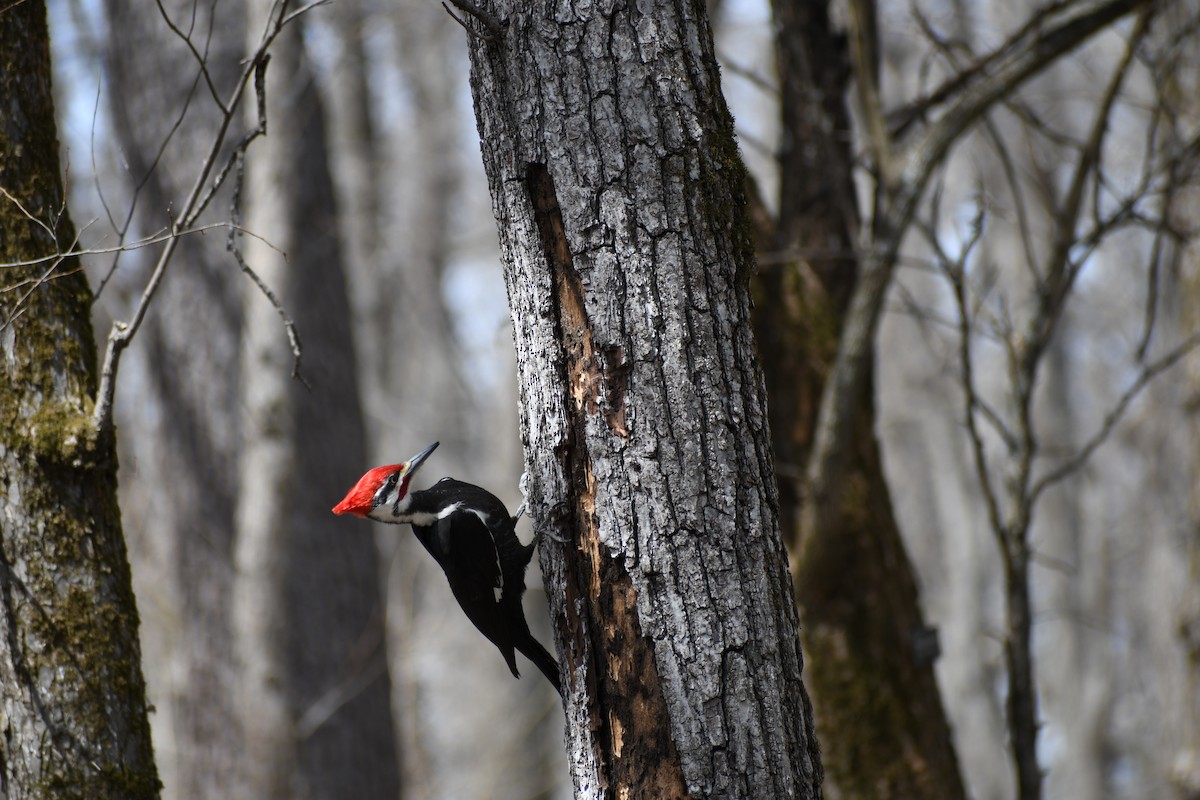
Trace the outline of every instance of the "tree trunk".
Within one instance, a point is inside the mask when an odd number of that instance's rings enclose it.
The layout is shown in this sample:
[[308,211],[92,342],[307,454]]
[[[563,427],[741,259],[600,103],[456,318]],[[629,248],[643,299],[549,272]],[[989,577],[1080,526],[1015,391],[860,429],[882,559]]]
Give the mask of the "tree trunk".
[[802,621],[801,638],[812,665],[808,680],[816,710],[828,780],[844,798],[964,798],[965,792],[932,664],[937,655],[936,633],[927,629],[919,606],[915,575],[893,512],[876,437],[873,387],[869,382],[860,403],[855,446],[845,457],[846,471],[825,524],[798,531],[802,498],[799,479],[810,454],[821,394],[834,357],[858,267],[855,249],[860,223],[853,183],[850,119],[845,100],[850,74],[846,39],[833,29],[824,4],[778,0],[773,3],[782,116],[779,217],[773,222],[764,210],[756,215],[760,249],[771,253],[753,283],[756,297],[755,326],[764,361],[776,457],[788,465],[780,486],[782,528],[791,547]]
[[794,603],[779,531],[763,388],[749,322],[753,247],[745,214],[742,165],[719,84],[708,25],[700,5],[643,2],[605,11],[595,6],[545,18],[517,3],[494,25],[475,19],[472,58],[476,112],[500,236],[516,340],[530,507],[537,531],[563,537],[567,545],[544,540],[542,557],[567,692],[567,736],[578,797],[819,797],[821,769],[801,667]]
[[[277,311],[254,285],[247,283],[242,370],[246,431],[241,459],[234,599],[234,629],[242,666],[241,719],[246,739],[242,796],[260,798],[395,798],[399,791],[399,772],[391,716],[378,555],[371,537],[346,532],[328,511],[331,501],[364,468],[366,447],[351,338],[349,305],[340,254],[321,108],[304,53],[298,24],[277,38],[267,82],[268,136],[249,156],[246,228],[265,239],[247,237],[245,257],[293,317],[306,345],[302,369],[309,388],[292,378],[293,356]],[[249,31],[261,31],[273,3],[263,2]]]
[[6,798],[155,798],[160,786],[152,753],[138,638],[138,620],[116,494],[116,450],[113,435],[97,435],[89,420],[96,383],[96,353],[90,317],[92,293],[76,259],[55,257],[74,245],[74,230],[64,206],[50,79],[49,48],[45,4],[32,0],[0,11],[0,104],[5,110],[0,132],[0,262],[6,263],[0,288],[0,339],[3,343],[4,377],[0,384],[0,487],[6,500],[0,534],[0,714],[4,721],[0,786]]
[[299,797],[396,800],[400,793],[399,753],[392,721],[391,687],[385,638],[385,612],[379,553],[372,535],[351,531],[329,512],[331,496],[336,500],[367,464],[366,437],[351,330],[351,312],[335,216],[335,195],[328,167],[322,108],[306,58],[293,77],[297,91],[288,91],[300,119],[294,129],[279,129],[299,137],[295,171],[299,186],[290,194],[292,237],[287,282],[293,285],[291,311],[305,338],[303,371],[310,389],[293,380],[289,385],[294,406],[295,479],[289,499],[289,558],[287,579],[292,705],[298,712]]
[[[268,800],[282,800],[296,793],[295,774],[298,767],[294,713],[290,707],[287,647],[289,621],[285,595],[291,516],[290,498],[295,493],[296,443],[293,436],[295,412],[290,389],[292,356],[275,310],[252,284],[243,286],[244,316],[240,372],[244,431],[238,466],[238,485],[231,620],[238,663],[238,716],[243,738],[240,795]],[[267,86],[270,133],[247,161],[245,226],[257,236],[245,238],[245,260],[287,308],[294,297],[284,256],[296,245],[288,201],[295,187],[288,181],[297,168],[294,141],[299,119],[287,112],[294,108],[294,98],[283,101],[300,61],[300,38],[298,28],[283,32],[274,44]],[[247,48],[252,51],[271,11],[271,1],[250,2]],[[251,105],[248,126],[258,123]]]
[[[233,795],[239,744],[231,676],[236,675],[230,621],[237,451],[240,441],[237,362],[241,327],[240,284],[221,233],[183,239],[134,345],[123,356],[116,410],[122,459],[121,500],[143,625],[142,639],[149,696],[157,711],[150,720],[166,799],[223,800]],[[197,154],[209,146],[217,130],[216,108],[198,99],[190,105],[184,126],[171,130],[194,84],[195,68],[180,69],[182,43],[169,33],[160,15],[138,0],[105,0],[106,29],[123,35],[99,33],[111,134],[125,170],[98,178],[113,209],[129,208],[137,190],[133,230],[154,231],[166,224],[194,181]],[[243,49],[243,3],[224,0],[215,7],[176,0],[162,4],[173,19],[193,19],[194,30],[206,32],[207,72],[224,98],[239,77]],[[120,254],[118,268],[96,306],[116,319],[128,319],[158,251],[148,248]],[[229,208],[229,190],[223,190],[211,205],[222,214]],[[158,476],[170,475],[169,492]]]

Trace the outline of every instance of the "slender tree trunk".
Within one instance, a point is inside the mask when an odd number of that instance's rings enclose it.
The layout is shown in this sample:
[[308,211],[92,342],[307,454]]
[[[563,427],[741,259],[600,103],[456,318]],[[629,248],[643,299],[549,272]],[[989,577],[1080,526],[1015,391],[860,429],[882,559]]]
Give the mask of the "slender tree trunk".
[[872,381],[861,398],[854,451],[845,455],[847,470],[828,515],[812,515],[828,523],[798,530],[802,497],[799,480],[810,452],[820,398],[833,358],[858,269],[855,244],[860,237],[860,221],[853,184],[850,119],[845,99],[850,76],[846,39],[833,29],[823,3],[776,0],[774,7],[782,121],[779,215],[773,222],[764,208],[755,215],[760,249],[771,254],[755,279],[756,331],[764,359],[775,453],[782,462],[780,489],[782,527],[792,548],[803,645],[812,665],[808,680],[817,714],[828,781],[845,798],[964,798],[965,792],[932,664],[937,655],[936,633],[927,629],[919,606],[915,575],[894,515],[875,432],[875,409]]
[[[329,500],[360,472],[365,461],[365,440],[350,329],[349,305],[339,249],[333,185],[328,169],[322,112],[297,26],[277,39],[267,86],[269,134],[262,149],[252,155],[247,226],[274,246],[250,239],[246,260],[275,291],[305,337],[304,386],[292,378],[293,356],[277,310],[249,283],[242,370],[247,420],[240,478],[234,621],[243,669],[242,722],[246,734],[245,797],[396,797],[400,788],[391,718],[378,557],[372,538],[347,535],[328,512]],[[257,8],[261,18],[275,6],[265,2]]]
[[499,229],[515,329],[530,505],[536,528],[567,540],[543,542],[542,554],[567,696],[567,734],[577,797],[819,797],[821,769],[801,667],[794,603],[779,531],[763,388],[749,322],[753,247],[745,214],[744,172],[723,98],[703,6],[648,2],[604,10],[597,6],[558,12],[512,3],[495,26],[473,20],[472,60],[476,110]]
[[[241,717],[246,743],[243,796],[260,798],[317,797],[395,798],[399,790],[399,773],[391,719],[378,555],[371,537],[347,535],[328,511],[330,501],[364,468],[366,448],[350,329],[349,305],[341,261],[321,109],[297,25],[276,40],[268,83],[268,137],[250,157],[247,228],[267,240],[247,239],[246,258],[292,315],[305,341],[303,368],[307,388],[292,378],[293,356],[277,311],[252,284],[247,284],[245,338],[242,366],[246,434],[241,463],[233,622],[242,666]],[[264,2],[259,13],[275,7]]]
[[[121,500],[143,622],[142,638],[149,695],[157,710],[151,719],[165,797],[180,800],[224,800],[232,795],[239,747],[232,676],[236,675],[230,623],[237,451],[240,440],[237,362],[241,327],[240,286],[222,234],[187,237],[176,251],[169,278],[162,283],[134,346],[125,352],[116,406],[122,461]],[[125,171],[102,182],[111,209],[135,207],[134,230],[151,231],[163,227],[190,187],[197,157],[216,135],[215,109],[201,97],[191,102],[184,126],[171,130],[194,84],[195,68],[181,69],[183,44],[169,32],[160,14],[139,0],[105,0],[107,30],[122,32],[96,42],[104,60],[104,93],[114,146],[118,147]],[[214,6],[174,0],[162,4],[172,19],[188,19],[206,35],[207,72],[223,97],[238,78],[245,20],[242,2],[225,0]],[[97,304],[116,318],[126,319],[152,264],[148,248],[122,254],[113,278]],[[211,204],[222,213],[230,206],[225,190]],[[170,475],[169,492],[157,476]]]
[[[337,3],[330,11],[341,55],[320,99],[328,111],[330,176],[342,252],[312,253],[306,260],[305,290],[295,311],[306,330],[318,332],[306,360],[323,371],[311,397],[300,396],[301,408],[311,411],[313,419],[301,422],[301,429],[326,433],[305,438],[313,445],[312,456],[301,461],[326,468],[310,477],[314,483],[332,475],[341,487],[377,456],[367,446],[362,413],[375,395],[383,408],[387,392],[371,393],[381,377],[401,370],[390,342],[366,320],[354,337],[355,309],[396,299],[384,277],[380,202],[383,187],[391,187],[382,172],[384,164],[372,111],[370,62],[366,53],[366,33],[378,24],[379,10],[369,10],[358,0]],[[358,582],[370,604],[353,617],[367,609],[372,640],[367,659],[358,666],[380,669],[378,685],[363,695],[367,702],[380,703],[380,690],[388,693],[391,713],[373,723],[390,723],[390,735],[374,734],[362,752],[370,752],[376,768],[364,770],[378,777],[380,789],[393,799],[408,787],[402,771],[410,768],[406,737],[412,709],[404,709],[402,686],[408,682],[395,651],[404,640],[394,634],[405,616],[389,610],[389,580],[398,531],[390,526],[376,536],[377,547],[360,540],[354,553],[370,555],[370,564],[380,570],[378,577],[362,575]],[[325,523],[334,522],[321,506],[314,510],[313,547],[327,547],[344,537],[344,530],[328,530]],[[308,190],[301,195],[312,199],[311,218],[328,215],[329,196]],[[379,746],[394,747],[395,759],[388,768]],[[356,286],[364,299],[354,303],[347,290]],[[325,149],[318,136],[307,136],[308,145]],[[341,307],[336,314],[324,304],[328,299]],[[304,130],[319,133],[319,119]],[[385,372],[370,368],[373,362],[384,366]],[[336,463],[325,463],[328,455],[336,456]],[[322,245],[337,243],[323,236]],[[343,602],[349,594],[343,581]]]
[[[289,620],[285,592],[290,540],[291,508],[296,469],[295,412],[290,389],[292,356],[275,310],[249,282],[242,290],[245,298],[241,366],[241,395],[244,408],[243,444],[239,454],[232,623],[239,664],[238,715],[243,737],[240,795],[268,800],[282,800],[293,795],[297,768],[295,720],[289,701],[287,650]],[[294,298],[284,255],[300,245],[292,229],[289,202],[296,165],[294,98],[283,99],[300,62],[300,34],[295,27],[276,39],[269,71],[267,112],[271,131],[248,161],[245,224],[256,236],[245,239],[245,259],[287,308]],[[250,3],[248,49],[252,51],[273,7],[270,0]],[[258,124],[251,106],[249,125]]]
[[138,638],[138,621],[116,493],[116,446],[112,434],[97,435],[89,420],[96,383],[96,352],[90,317],[92,293],[75,259],[54,257],[74,246],[74,229],[65,209],[50,81],[49,44],[44,3],[32,0],[0,11],[0,181],[0,263],[25,265],[4,267],[0,284],[0,339],[4,366],[0,389],[0,485],[6,500],[0,531],[0,705],[5,734],[0,749],[0,788],[6,798],[156,798],[160,787],[152,753]]
[[[1190,403],[1190,443],[1192,455],[1190,502],[1191,527],[1182,545],[1187,589],[1178,600],[1177,622],[1174,627],[1185,665],[1185,676],[1182,693],[1183,719],[1200,719],[1200,482],[1197,478],[1197,467],[1200,463],[1200,419],[1194,387],[1188,396]],[[1193,800],[1200,797],[1200,727],[1186,724],[1171,765],[1171,778],[1177,800]],[[1188,330],[1200,329],[1200,243],[1192,242],[1180,256],[1180,272],[1184,276],[1183,297],[1184,328]],[[1188,194],[1183,203],[1181,217],[1200,212],[1200,188]],[[1188,384],[1192,387],[1200,385],[1200,368],[1193,362],[1188,375]],[[1195,108],[1190,116],[1194,119],[1200,118],[1200,108]]]
[[329,169],[322,107],[306,57],[302,61],[285,96],[293,98],[296,127],[278,131],[298,138],[293,169],[298,186],[289,194],[291,240],[287,281],[291,286],[290,309],[305,338],[303,371],[309,387],[289,381],[294,411],[295,477],[288,503],[289,550],[287,582],[291,706],[296,710],[301,797],[396,800],[400,790],[399,754],[392,722],[391,688],[385,638],[385,613],[379,552],[371,535],[355,535],[330,513],[329,497],[335,499],[360,475],[367,460],[366,436],[351,329],[351,312],[336,219],[335,194]]

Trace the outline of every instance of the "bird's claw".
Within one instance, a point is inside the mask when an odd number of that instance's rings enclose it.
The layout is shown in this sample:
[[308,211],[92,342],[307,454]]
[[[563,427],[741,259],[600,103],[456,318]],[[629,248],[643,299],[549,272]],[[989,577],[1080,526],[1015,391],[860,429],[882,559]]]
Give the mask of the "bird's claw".
[[535,539],[536,544],[540,545],[542,538],[547,538],[564,545],[569,544],[569,540],[559,536],[546,530],[544,530],[536,534]]

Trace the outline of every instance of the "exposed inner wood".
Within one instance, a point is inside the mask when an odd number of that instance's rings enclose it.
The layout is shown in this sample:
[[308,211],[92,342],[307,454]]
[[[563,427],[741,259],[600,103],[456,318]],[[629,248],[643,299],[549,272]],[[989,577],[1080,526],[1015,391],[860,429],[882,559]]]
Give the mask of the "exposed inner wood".
[[568,626],[564,641],[587,642],[584,652],[567,652],[568,675],[573,675],[581,657],[587,659],[589,713],[594,727],[608,796],[624,798],[682,798],[688,795],[658,677],[652,641],[642,634],[634,587],[622,559],[612,557],[600,538],[596,517],[596,482],[587,445],[587,418],[601,416],[615,435],[625,436],[626,371],[622,349],[614,346],[598,353],[586,310],[584,285],[573,263],[552,178],[544,165],[535,163],[527,166],[526,181],[544,251],[554,275],[554,305],[561,349],[561,364],[570,401],[567,405],[569,443],[559,455],[570,482],[570,505],[563,517],[574,546],[566,554],[566,616],[558,623]]

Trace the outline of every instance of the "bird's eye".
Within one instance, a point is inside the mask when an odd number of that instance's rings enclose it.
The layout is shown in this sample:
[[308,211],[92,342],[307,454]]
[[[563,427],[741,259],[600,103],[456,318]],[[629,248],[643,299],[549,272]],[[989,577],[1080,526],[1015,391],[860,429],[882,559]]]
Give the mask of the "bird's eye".
[[399,477],[399,473],[392,473],[385,481],[376,492],[374,499],[375,505],[383,504],[396,486]]

